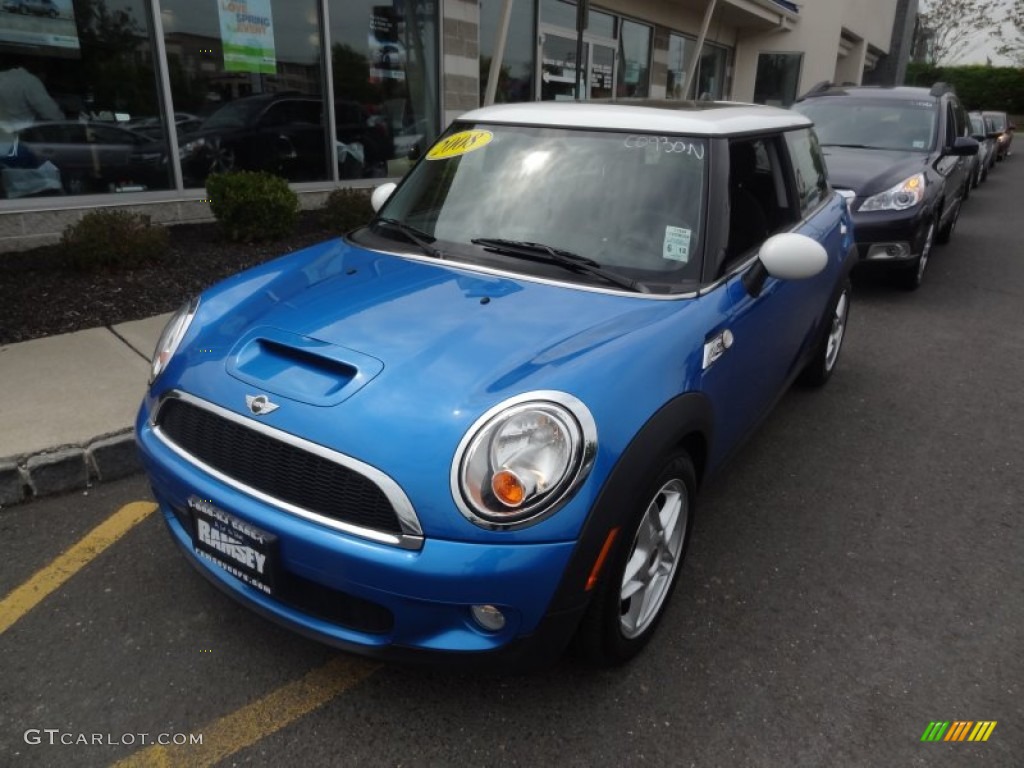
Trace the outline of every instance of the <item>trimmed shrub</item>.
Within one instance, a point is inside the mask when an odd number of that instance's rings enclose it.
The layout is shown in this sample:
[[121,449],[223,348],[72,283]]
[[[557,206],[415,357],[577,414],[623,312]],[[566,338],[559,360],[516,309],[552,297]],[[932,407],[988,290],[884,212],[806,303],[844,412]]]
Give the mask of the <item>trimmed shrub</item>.
[[290,189],[285,179],[266,172],[241,171],[237,172],[210,175],[206,181],[206,188],[210,199],[212,211],[227,237],[232,241],[249,242],[280,239],[289,235],[294,231],[298,220],[299,202],[296,193]]
[[365,225],[371,220],[374,214],[369,195],[360,190],[350,189],[336,189],[329,194],[319,212],[319,216],[322,226],[333,231],[344,233]]
[[62,245],[71,264],[80,269],[87,270],[136,267],[155,260],[166,253],[168,245],[168,232],[163,226],[151,224],[150,217],[121,210],[95,210],[85,214],[77,223],[65,227],[62,237]]
[[985,110],[1004,111],[1012,115],[1024,115],[1024,69],[1009,67],[993,67],[982,65],[938,66],[915,62],[908,65],[904,84],[929,87],[938,81],[948,82],[955,87],[958,96],[967,110]]

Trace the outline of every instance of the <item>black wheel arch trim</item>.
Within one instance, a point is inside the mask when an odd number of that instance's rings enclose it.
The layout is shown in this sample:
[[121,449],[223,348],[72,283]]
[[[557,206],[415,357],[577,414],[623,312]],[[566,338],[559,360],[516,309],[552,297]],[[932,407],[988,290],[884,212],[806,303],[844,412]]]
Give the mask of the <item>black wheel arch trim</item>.
[[[588,516],[558,588],[548,608],[547,614],[583,613],[595,589],[587,592],[586,583],[610,531],[622,523],[631,505],[637,504],[637,495],[660,457],[678,447],[686,447],[693,463],[699,488],[707,470],[707,462],[713,438],[713,422],[711,401],[701,392],[688,392],[678,396],[661,407],[645,424],[630,442],[605,482]],[[623,546],[620,536],[613,546]]]

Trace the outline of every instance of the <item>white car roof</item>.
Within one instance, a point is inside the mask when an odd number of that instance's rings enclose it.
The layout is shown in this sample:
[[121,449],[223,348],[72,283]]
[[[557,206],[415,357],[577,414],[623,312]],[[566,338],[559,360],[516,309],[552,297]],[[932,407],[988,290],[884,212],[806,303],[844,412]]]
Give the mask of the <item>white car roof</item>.
[[810,126],[813,122],[805,116],[794,111],[759,105],[724,102],[637,101],[605,103],[585,102],[534,102],[498,105],[476,109],[459,116],[459,121],[631,131],[654,133],[660,132],[704,136],[722,136]]

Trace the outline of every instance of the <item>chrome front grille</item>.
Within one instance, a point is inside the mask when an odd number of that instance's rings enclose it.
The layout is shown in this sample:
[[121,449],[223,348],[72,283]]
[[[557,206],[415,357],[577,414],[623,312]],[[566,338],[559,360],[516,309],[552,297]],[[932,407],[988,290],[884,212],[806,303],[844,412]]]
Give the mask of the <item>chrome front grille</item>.
[[165,444],[185,459],[236,488],[292,513],[330,527],[384,543],[412,549],[421,547],[422,531],[411,505],[397,484],[378,470],[342,454],[255,421],[185,393],[173,392],[161,399],[153,418],[154,431]]

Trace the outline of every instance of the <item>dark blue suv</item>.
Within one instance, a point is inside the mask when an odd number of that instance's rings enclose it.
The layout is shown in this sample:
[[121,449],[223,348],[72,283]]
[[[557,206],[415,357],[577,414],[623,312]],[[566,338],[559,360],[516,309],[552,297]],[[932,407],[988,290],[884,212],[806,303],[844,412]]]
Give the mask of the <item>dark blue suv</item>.
[[978,153],[978,144],[970,135],[970,119],[950,86],[940,82],[931,88],[905,87],[840,87],[825,83],[815,87],[791,108],[813,119],[824,150],[831,183],[848,201],[855,221],[860,259],[866,265],[888,268],[899,285],[912,291],[921,285],[934,243],[949,242],[963,202],[969,194],[972,180],[972,156]]

